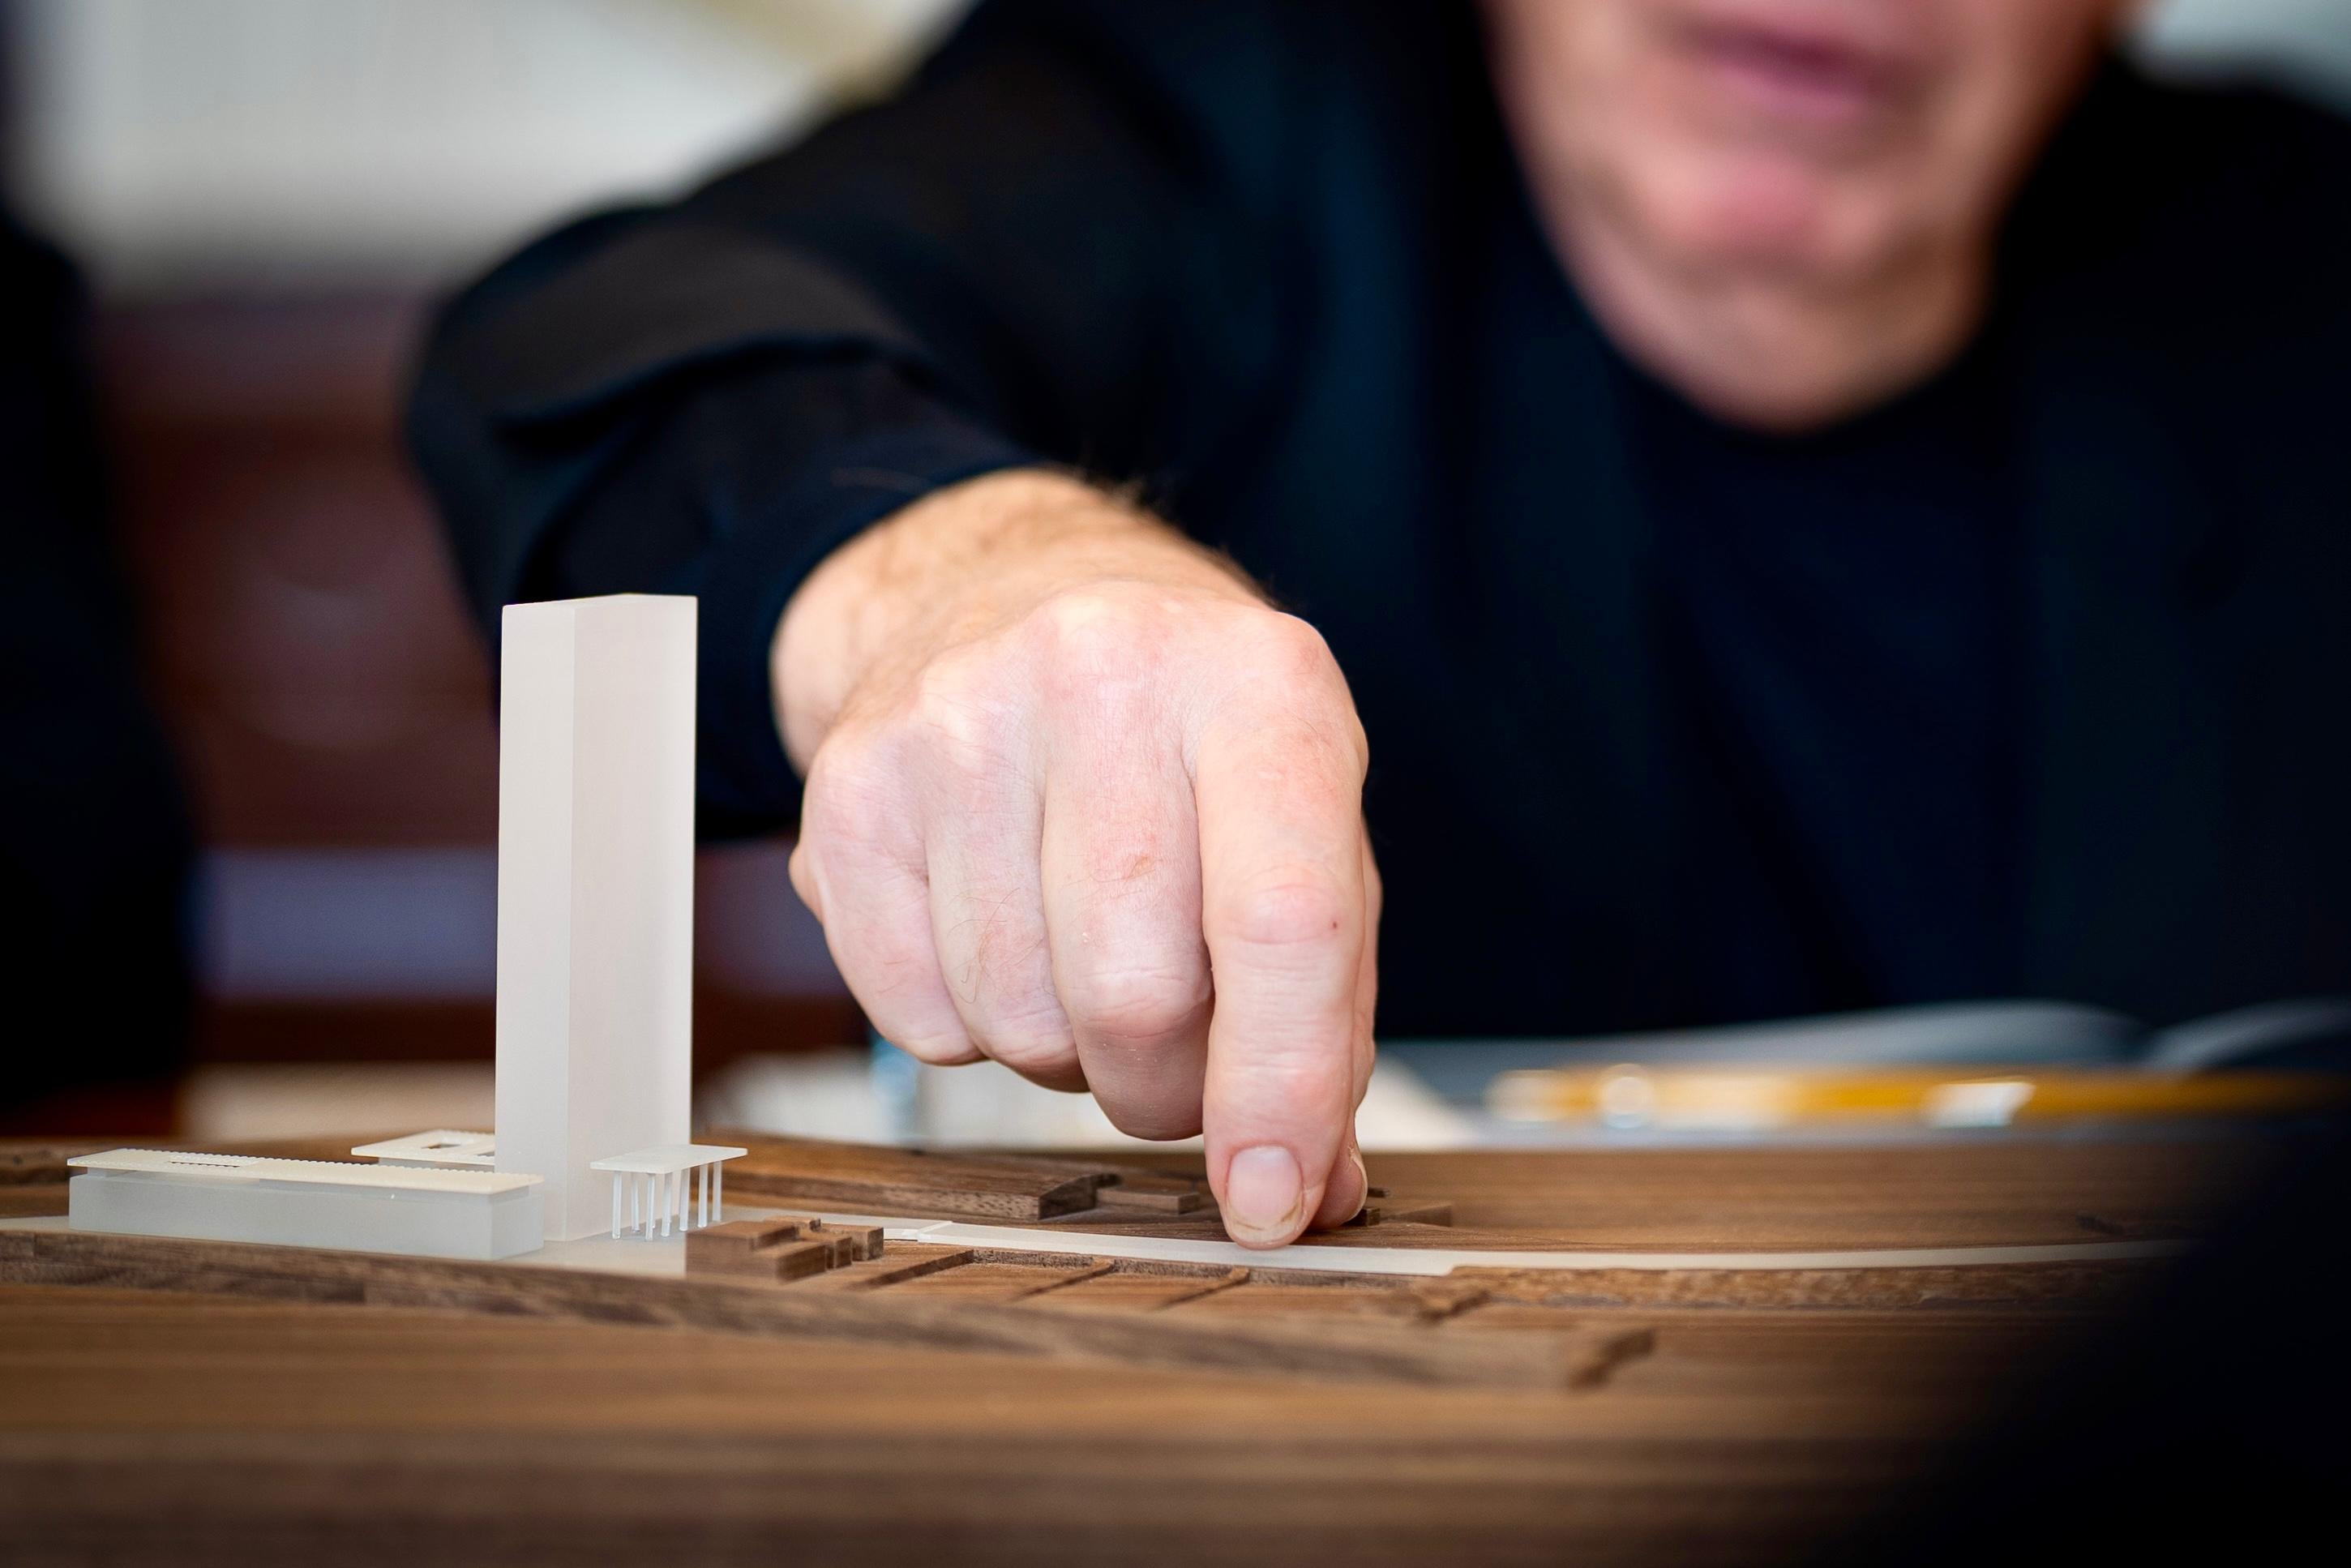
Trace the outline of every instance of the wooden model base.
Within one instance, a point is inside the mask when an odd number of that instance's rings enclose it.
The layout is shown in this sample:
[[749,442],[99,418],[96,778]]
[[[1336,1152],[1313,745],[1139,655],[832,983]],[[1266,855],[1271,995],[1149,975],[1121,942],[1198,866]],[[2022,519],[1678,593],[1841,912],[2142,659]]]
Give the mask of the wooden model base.
[[[1183,1165],[934,1155],[732,1137],[752,1150],[728,1175],[735,1221],[667,1244],[595,1238],[521,1260],[481,1263],[70,1233],[58,1221],[66,1147],[1,1151],[0,1293],[0,1500],[19,1560],[484,1561],[1062,1560],[1097,1554],[1134,1560],[1658,1561],[1788,1552],[1828,1539],[1928,1470],[2011,1385],[2158,1273],[2141,1260],[1870,1268],[1477,1269],[1432,1279],[1144,1261],[1089,1251],[1090,1238],[1214,1236],[1214,1204]],[[2246,1153],[2213,1142],[1374,1157],[1374,1216],[1315,1245],[1720,1254],[2048,1246],[2176,1240],[2243,1181]],[[747,1218],[751,1206],[1050,1227],[1070,1243],[1054,1254],[903,1240],[831,1220]]]

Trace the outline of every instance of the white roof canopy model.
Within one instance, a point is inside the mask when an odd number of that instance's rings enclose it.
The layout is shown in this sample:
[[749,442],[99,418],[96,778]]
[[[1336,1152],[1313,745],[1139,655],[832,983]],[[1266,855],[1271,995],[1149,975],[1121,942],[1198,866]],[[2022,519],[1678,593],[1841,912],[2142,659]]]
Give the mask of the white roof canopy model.
[[665,1175],[745,1155],[748,1152],[745,1147],[681,1144],[652,1147],[590,1161],[590,1168],[600,1171]]
[[611,1173],[611,1237],[622,1236],[624,1193],[630,1216],[629,1228],[648,1237],[696,1228],[694,1187],[699,1172],[699,1226],[705,1227],[724,1218],[722,1161],[746,1155],[744,1147],[680,1144],[655,1146],[591,1161],[590,1169]]

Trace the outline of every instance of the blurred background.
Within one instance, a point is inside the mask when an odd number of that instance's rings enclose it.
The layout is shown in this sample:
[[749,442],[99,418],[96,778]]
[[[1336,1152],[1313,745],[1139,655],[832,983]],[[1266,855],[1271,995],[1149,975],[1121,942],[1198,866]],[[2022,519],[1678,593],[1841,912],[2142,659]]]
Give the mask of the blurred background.
[[[141,669],[191,799],[196,858],[191,1071],[21,1111],[17,1122],[237,1137],[350,1126],[488,1125],[494,970],[496,747],[484,646],[462,613],[442,542],[396,439],[404,367],[432,301],[532,234],[589,205],[672,192],[852,97],[879,90],[964,8],[955,0],[18,0],[0,5],[0,140],[10,209],[77,263],[92,295],[91,343],[114,524],[141,641]],[[860,1020],[786,879],[781,843],[705,851],[698,877],[696,1054],[708,1101],[722,1113],[758,1116],[766,1085],[789,1082],[800,1115],[849,1136],[904,1130],[904,1110],[875,1109]],[[2164,70],[2258,73],[2351,107],[2351,6],[2341,0],[2159,0],[2147,7],[2140,48]],[[1458,1138],[1462,1099],[1408,1084],[1375,1094],[1400,1143]],[[1004,1128],[1009,1088],[974,1077],[958,1106],[930,1109],[925,1129]],[[1092,1132],[1081,1102],[1045,1117],[1054,1139]],[[777,1056],[844,1047],[778,1079]]]

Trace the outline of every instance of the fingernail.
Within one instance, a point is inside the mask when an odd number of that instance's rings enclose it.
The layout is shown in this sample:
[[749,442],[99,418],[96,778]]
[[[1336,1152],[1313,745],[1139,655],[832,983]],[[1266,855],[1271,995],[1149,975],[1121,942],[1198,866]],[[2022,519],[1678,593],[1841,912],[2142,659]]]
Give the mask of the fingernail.
[[1368,1204],[1369,1188],[1368,1175],[1359,1150],[1351,1146],[1349,1154],[1358,1176],[1358,1197],[1355,1212],[1360,1214]]
[[1228,1228],[1238,1239],[1286,1239],[1301,1224],[1303,1195],[1300,1166],[1288,1149],[1274,1145],[1247,1148],[1235,1155],[1229,1165],[1222,1211]]

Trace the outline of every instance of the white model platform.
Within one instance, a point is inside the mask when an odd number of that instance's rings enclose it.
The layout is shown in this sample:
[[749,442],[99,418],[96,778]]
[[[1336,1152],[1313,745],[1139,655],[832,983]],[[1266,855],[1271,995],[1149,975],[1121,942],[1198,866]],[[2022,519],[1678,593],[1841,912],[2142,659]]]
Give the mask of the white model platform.
[[384,1166],[432,1168],[495,1168],[495,1140],[492,1134],[439,1129],[356,1146],[350,1151],[354,1157],[372,1159]]
[[473,1169],[435,1169],[141,1149],[120,1149],[71,1158],[68,1163],[80,1172],[68,1185],[68,1223],[74,1230],[284,1244],[340,1249],[493,1260],[531,1251],[542,1245],[542,1208],[538,1176]]

